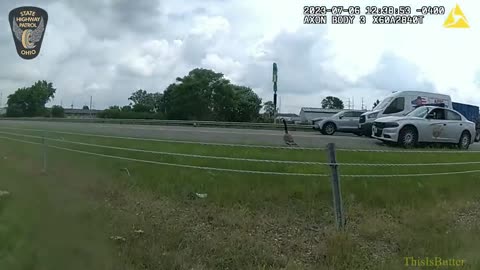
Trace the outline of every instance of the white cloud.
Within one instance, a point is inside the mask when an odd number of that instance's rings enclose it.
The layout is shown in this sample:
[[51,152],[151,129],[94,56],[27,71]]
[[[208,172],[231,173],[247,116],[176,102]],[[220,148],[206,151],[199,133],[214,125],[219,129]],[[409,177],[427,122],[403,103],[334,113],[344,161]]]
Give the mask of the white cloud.
[[219,16],[214,16],[210,17],[206,16],[198,16],[193,18],[193,27],[191,31],[191,34],[204,36],[205,38],[209,39],[213,38],[215,34],[228,33],[230,29],[230,25],[227,19],[223,17]]
[[232,58],[226,57],[223,58],[216,54],[208,54],[202,61],[202,66],[222,73],[229,79],[233,82],[237,82],[243,75],[243,68],[240,62],[233,60]]

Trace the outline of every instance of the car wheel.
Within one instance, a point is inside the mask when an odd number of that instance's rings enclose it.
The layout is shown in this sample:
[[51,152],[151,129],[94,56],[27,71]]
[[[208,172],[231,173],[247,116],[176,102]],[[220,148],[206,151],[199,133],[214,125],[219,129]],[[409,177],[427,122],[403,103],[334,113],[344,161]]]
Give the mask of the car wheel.
[[467,150],[469,148],[471,140],[471,137],[469,133],[465,131],[464,131],[461,136],[458,144],[458,148],[462,149],[463,150]]
[[406,127],[402,129],[399,136],[399,144],[406,148],[410,148],[415,147],[418,141],[418,137],[417,133],[415,129],[411,127]]
[[336,128],[335,124],[330,122],[331,123],[326,123],[323,128],[322,130],[325,135],[332,135],[336,132]]

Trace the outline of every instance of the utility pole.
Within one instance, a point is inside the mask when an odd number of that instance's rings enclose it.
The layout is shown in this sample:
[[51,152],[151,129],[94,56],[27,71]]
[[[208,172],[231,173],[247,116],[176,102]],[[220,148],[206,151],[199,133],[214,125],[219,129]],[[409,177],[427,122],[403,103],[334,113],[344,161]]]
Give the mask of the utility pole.
[[352,97],[352,109],[355,109],[354,97]]
[[274,102],[274,106],[275,110],[274,117],[276,116],[277,112],[277,82],[278,78],[277,71],[278,73],[278,68],[276,63],[273,63],[273,77],[272,82],[273,80],[273,84],[274,98],[273,96]]
[[361,110],[364,110],[364,99],[362,96],[362,105]]
[[348,104],[347,102],[348,106],[347,104],[348,109],[352,109],[351,108],[350,98],[348,98]]
[[3,92],[4,91],[0,92],[0,108],[3,108],[4,104],[3,103]]

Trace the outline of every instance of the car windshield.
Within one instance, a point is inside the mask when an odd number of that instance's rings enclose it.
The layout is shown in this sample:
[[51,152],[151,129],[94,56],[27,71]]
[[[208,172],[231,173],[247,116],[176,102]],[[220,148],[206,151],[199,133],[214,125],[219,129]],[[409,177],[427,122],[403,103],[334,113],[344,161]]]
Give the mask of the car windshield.
[[407,114],[407,116],[423,118],[428,114],[429,110],[427,107],[419,107]]
[[393,97],[389,98],[387,98],[385,99],[376,106],[375,105],[374,110],[381,110],[387,107],[389,104],[393,99]]

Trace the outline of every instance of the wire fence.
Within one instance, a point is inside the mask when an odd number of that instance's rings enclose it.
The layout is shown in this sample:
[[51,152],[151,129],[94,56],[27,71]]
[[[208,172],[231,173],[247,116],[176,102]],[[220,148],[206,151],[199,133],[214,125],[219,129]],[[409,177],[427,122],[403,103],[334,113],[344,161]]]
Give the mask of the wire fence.
[[[149,150],[133,148],[120,147],[74,141],[62,139],[57,139],[40,136],[7,132],[0,132],[0,134],[4,134],[29,138],[39,139],[43,139],[50,141],[86,146],[125,151],[134,152],[155,154],[171,156],[189,157],[191,158],[238,161],[253,162],[267,163],[290,164],[315,165],[321,165],[330,166],[334,165],[343,166],[377,167],[407,167],[430,166],[441,166],[464,165],[469,165],[480,164],[480,161],[460,162],[448,162],[416,163],[356,163],[338,162],[334,164],[329,162],[304,161],[284,160],[257,159],[245,158],[240,158],[220,156],[190,154],[171,152]],[[352,175],[349,177],[357,177],[356,175]],[[387,177],[383,175],[382,177]]]
[[[42,136],[11,132],[0,131],[0,139],[8,140],[23,143],[43,146],[43,171],[47,172],[47,149],[53,149],[92,156],[148,164],[198,170],[245,174],[272,175],[277,176],[330,178],[332,187],[335,221],[338,229],[344,229],[345,221],[340,185],[340,178],[339,167],[397,167],[397,168],[457,166],[480,164],[480,161],[425,163],[347,163],[337,162],[336,151],[386,153],[448,153],[452,154],[463,153],[475,153],[480,151],[395,151],[370,149],[335,149],[335,144],[328,144],[326,149],[319,148],[285,147],[210,143],[192,142],[140,138],[81,133],[35,129],[1,128],[5,129],[43,132]],[[69,140],[63,138],[52,138],[45,135],[49,133],[99,138],[121,139],[162,142],[185,144],[192,144],[212,146],[222,146],[278,149],[323,151],[328,157],[328,162],[283,160],[232,157],[183,153],[132,148]],[[56,145],[49,142],[80,146],[129,152],[142,153],[164,156],[171,156],[207,160],[217,160],[258,163],[323,166],[330,169],[332,173],[311,173],[267,171],[225,168],[184,164],[137,158],[94,152]],[[374,178],[410,178],[444,176],[472,174],[480,174],[480,169],[473,170],[462,170],[443,172],[424,173],[366,174],[342,174],[341,177],[358,179],[359,178],[369,179]],[[38,141],[19,139],[19,137],[33,139]]]
[[[104,154],[58,146],[46,143],[35,142],[18,139],[20,137],[43,140],[43,141],[58,142],[66,144],[92,147],[97,148],[142,153],[146,153],[158,155],[184,157],[188,158],[247,162],[258,163],[327,166],[364,167],[421,167],[475,165],[480,163],[480,161],[452,162],[410,163],[369,163],[327,162],[284,160],[261,159],[192,154],[131,148],[75,141],[71,140],[50,138],[46,136],[38,136],[19,133],[0,131],[0,134],[14,136],[15,138],[4,136],[0,136],[0,138],[24,143],[39,144],[44,144],[49,148],[102,157],[116,159],[167,166],[204,170],[238,173],[293,176],[324,177],[329,177],[331,174],[282,172],[249,170],[222,168],[206,166],[198,166],[141,159]],[[426,173],[384,174],[342,174],[341,177],[356,178],[397,178],[414,177],[437,176],[479,173],[480,170],[465,170],[461,171],[457,171]],[[184,143],[184,141],[161,140],[129,137],[124,137],[104,135],[58,131],[50,131],[39,129],[29,129],[7,128],[5,129],[11,129],[62,134],[67,135],[71,135],[117,139],[142,140],[151,140],[163,142],[180,143]],[[369,150],[341,149],[342,150],[364,152],[390,152],[387,150],[379,150],[375,149]],[[326,149],[318,148],[313,148],[271,147],[274,149],[314,149],[320,151],[326,151]],[[206,143],[207,145],[224,146],[226,145],[231,146],[241,147],[246,145]],[[441,151],[441,153],[470,153],[475,151]],[[409,152],[436,153],[440,151],[401,151]],[[205,143],[191,142],[187,142],[203,145]],[[257,145],[248,145],[248,147],[257,147]]]

